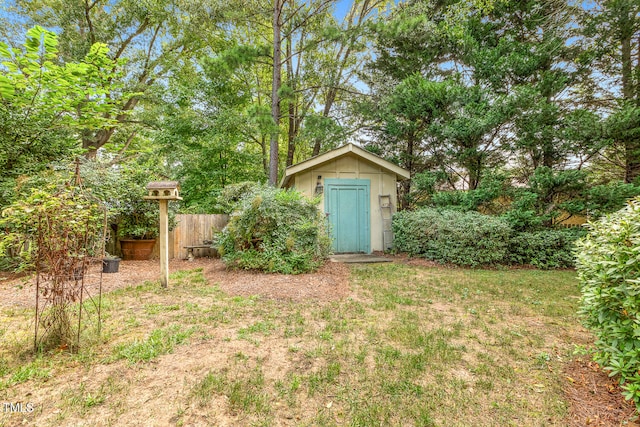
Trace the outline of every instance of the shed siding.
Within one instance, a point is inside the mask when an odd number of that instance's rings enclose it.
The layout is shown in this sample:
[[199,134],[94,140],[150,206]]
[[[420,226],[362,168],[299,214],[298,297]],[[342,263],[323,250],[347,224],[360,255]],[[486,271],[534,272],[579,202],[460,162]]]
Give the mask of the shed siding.
[[[382,215],[379,204],[379,195],[390,195],[394,213],[397,203],[396,178],[394,174],[386,171],[379,166],[352,154],[344,156],[316,166],[306,171],[302,171],[294,176],[291,183],[298,190],[310,197],[314,196],[318,176],[322,176],[322,186],[326,178],[351,179],[369,179],[371,183],[370,204],[371,247],[372,251],[383,251],[383,230]],[[324,213],[324,193],[318,206]]]

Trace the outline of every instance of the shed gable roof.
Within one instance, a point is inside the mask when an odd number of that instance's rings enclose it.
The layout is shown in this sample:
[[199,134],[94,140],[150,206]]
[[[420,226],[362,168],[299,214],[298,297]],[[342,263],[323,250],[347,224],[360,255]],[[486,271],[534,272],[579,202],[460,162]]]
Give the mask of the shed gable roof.
[[390,162],[351,143],[348,144],[309,159],[286,168],[285,173],[280,186],[282,187],[286,186],[292,177],[297,174],[312,168],[329,161],[333,160],[351,153],[357,156],[377,165],[388,172],[395,174],[397,178],[406,179],[410,178],[409,171]]

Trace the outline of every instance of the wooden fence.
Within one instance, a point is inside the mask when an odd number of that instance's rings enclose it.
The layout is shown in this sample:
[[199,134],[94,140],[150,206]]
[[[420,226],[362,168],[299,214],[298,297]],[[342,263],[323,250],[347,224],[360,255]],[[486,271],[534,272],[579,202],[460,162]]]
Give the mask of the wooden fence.
[[[203,245],[205,241],[212,241],[215,231],[221,231],[228,222],[228,215],[218,214],[181,214],[176,216],[177,225],[169,234],[169,257],[172,259],[186,259],[188,254],[185,246],[194,246]],[[194,256],[206,256],[211,257],[216,256],[215,250],[206,248],[194,249]],[[154,247],[153,257],[158,257],[159,244]]]
[[563,211],[560,216],[554,219],[553,222],[554,226],[558,227],[567,228],[581,227],[587,222],[589,218],[587,216],[579,214],[573,215]]
[[[187,250],[183,247],[201,245],[206,241],[212,241],[215,232],[222,230],[228,221],[228,215],[216,214],[196,214],[192,215],[186,214],[176,215],[177,225],[172,232],[173,238],[173,258],[183,259],[187,258]],[[215,251],[212,249],[196,249],[195,256],[215,256]]]

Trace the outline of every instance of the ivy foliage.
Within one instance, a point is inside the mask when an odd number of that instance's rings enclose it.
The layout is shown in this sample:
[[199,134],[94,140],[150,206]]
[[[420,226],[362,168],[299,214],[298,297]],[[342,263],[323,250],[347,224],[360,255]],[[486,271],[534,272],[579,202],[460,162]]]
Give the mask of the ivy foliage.
[[620,380],[626,399],[634,401],[638,409],[640,408],[640,197],[635,197],[621,210],[588,225],[589,234],[577,244],[577,269],[582,293],[580,313],[583,317],[585,325],[595,333],[597,351],[594,355],[595,361]]
[[260,185],[256,185],[251,188],[244,187],[248,192],[239,200],[227,226],[217,237],[216,244],[223,260],[229,268],[251,269],[288,274],[297,274],[313,271],[323,264],[330,251],[331,242],[326,229],[325,220],[317,208],[318,200],[310,200],[298,191],[279,189]]

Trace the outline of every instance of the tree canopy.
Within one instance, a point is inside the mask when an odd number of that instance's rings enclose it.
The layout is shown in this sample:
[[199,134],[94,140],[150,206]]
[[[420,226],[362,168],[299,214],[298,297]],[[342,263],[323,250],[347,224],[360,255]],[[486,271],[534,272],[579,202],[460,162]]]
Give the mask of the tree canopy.
[[[584,201],[588,187],[621,188],[617,184],[635,185],[640,169],[640,71],[640,57],[636,41],[640,35],[639,4],[630,1],[602,0],[585,5],[565,0],[523,1],[409,0],[405,1],[355,0],[349,3],[332,0],[243,0],[238,2],[157,0],[142,3],[125,0],[96,0],[88,2],[15,1],[3,7],[0,52],[0,146],[0,184],[6,204],[16,195],[21,179],[78,156],[95,157],[106,164],[145,167],[150,160],[169,178],[181,180],[185,199],[181,209],[193,212],[216,212],[221,188],[242,181],[266,181],[277,186],[285,167],[352,141],[411,171],[412,179],[401,188],[403,206],[440,203],[444,195],[430,201],[435,193],[456,190],[485,191],[499,175],[514,187],[522,186],[548,203],[535,209],[540,213],[578,197]],[[535,181],[546,175],[583,183],[582,190],[540,192]],[[587,209],[585,204],[573,203],[571,212]]]

